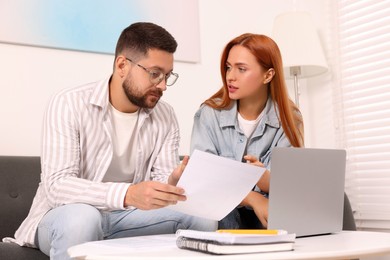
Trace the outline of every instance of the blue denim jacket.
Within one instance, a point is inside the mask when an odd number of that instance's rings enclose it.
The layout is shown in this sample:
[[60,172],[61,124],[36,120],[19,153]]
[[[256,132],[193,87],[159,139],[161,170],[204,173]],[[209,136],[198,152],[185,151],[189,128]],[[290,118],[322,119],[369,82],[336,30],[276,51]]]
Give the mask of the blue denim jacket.
[[[291,145],[284,131],[278,118],[278,110],[271,98],[269,98],[264,109],[264,113],[263,117],[249,139],[244,135],[243,131],[239,128],[237,116],[237,104],[236,100],[229,109],[220,110],[214,109],[206,105],[202,105],[199,110],[195,113],[191,141],[191,153],[196,149],[239,161],[243,161],[243,156],[247,154],[256,156],[264,165],[268,169],[270,169],[270,158],[273,147],[290,147]],[[245,147],[247,150],[245,154]]]

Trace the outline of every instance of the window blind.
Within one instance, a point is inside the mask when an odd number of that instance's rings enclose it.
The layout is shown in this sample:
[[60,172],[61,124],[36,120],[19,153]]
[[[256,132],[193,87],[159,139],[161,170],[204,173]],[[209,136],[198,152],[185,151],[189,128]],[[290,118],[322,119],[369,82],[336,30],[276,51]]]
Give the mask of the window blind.
[[358,229],[363,230],[390,230],[390,1],[384,0],[339,0],[338,5],[338,17],[340,53],[340,79],[341,97],[338,114],[341,118],[343,146],[347,151],[346,191],[351,202]]

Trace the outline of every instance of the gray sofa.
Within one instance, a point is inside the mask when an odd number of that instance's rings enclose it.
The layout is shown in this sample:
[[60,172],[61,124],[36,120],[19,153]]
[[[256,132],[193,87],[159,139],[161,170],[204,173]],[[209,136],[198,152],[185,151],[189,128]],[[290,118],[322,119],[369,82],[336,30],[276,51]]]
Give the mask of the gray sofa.
[[[4,237],[13,237],[16,230],[27,215],[40,180],[40,157],[10,156],[0,156],[0,203],[1,207],[0,214],[0,240]],[[10,260],[29,259],[27,260],[50,259],[47,256],[37,249],[22,247],[15,244],[5,243],[0,242],[0,260]],[[345,196],[344,211],[344,219],[343,230],[356,230],[355,222],[350,204],[347,196]]]
[[[0,156],[0,203],[1,207],[0,214],[0,241],[4,237],[13,237],[16,230],[27,215],[40,180],[40,157],[10,156]],[[0,244],[0,259],[5,260],[47,260],[50,258],[37,249],[22,247],[16,244],[10,243],[1,243]]]

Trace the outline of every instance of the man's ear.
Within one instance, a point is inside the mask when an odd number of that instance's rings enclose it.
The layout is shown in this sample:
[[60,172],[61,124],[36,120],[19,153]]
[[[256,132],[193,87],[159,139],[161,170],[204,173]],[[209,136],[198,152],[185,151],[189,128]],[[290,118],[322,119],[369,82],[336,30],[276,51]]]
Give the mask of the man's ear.
[[128,65],[126,58],[123,56],[119,55],[115,60],[115,69],[120,77],[123,78],[126,74],[127,65]]
[[266,72],[265,77],[263,84],[264,82],[264,84],[268,84],[273,78],[275,74],[275,72],[273,68],[271,68]]

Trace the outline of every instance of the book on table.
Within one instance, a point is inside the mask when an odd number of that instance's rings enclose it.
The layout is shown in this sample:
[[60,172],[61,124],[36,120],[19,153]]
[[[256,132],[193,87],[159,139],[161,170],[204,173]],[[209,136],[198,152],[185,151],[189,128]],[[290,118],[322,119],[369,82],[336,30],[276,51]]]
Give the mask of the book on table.
[[259,232],[248,232],[244,230],[232,233],[228,232],[209,232],[190,230],[179,230],[175,233],[177,238],[176,243],[179,248],[198,251],[213,254],[233,254],[256,253],[266,252],[289,251],[294,249],[295,238],[295,234],[289,234],[284,231],[280,231],[274,234],[267,232],[257,231]]

